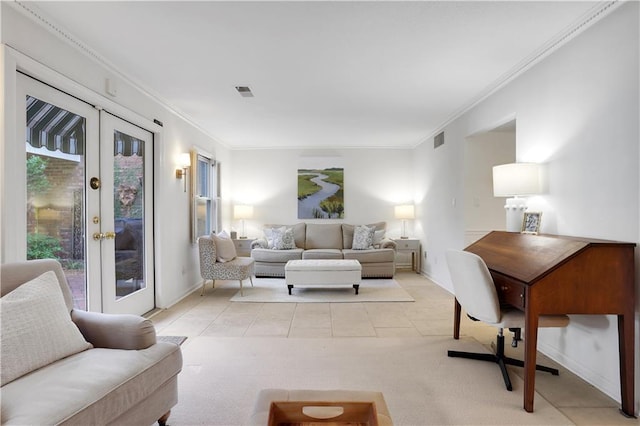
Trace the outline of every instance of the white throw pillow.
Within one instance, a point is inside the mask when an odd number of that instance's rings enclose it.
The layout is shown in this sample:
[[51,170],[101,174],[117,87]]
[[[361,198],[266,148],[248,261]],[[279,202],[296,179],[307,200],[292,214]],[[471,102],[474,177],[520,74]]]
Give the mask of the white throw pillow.
[[1,321],[1,332],[0,355],[2,362],[0,382],[2,386],[30,372],[64,358],[93,347],[84,338],[77,327],[72,321],[55,273],[51,270],[24,284],[2,297],[0,301]]
[[363,250],[372,248],[373,240],[374,236],[375,228],[362,225],[363,226],[356,226],[354,230],[354,236],[353,240],[352,249],[357,250]]
[[293,229],[291,228],[282,228],[278,229],[273,229],[272,235],[273,237],[273,245],[272,249],[277,250],[288,250],[296,248],[295,243]]
[[385,235],[385,230],[375,230],[372,244],[374,248],[379,248],[383,239],[384,239]]
[[214,240],[216,247],[216,253],[217,261],[222,263],[230,261],[236,258],[237,255],[234,243],[230,238],[226,231],[223,230],[216,235],[212,236]]
[[274,248],[274,238],[276,234],[280,232],[284,233],[287,228],[284,226],[280,227],[265,228],[263,231],[265,236],[265,238],[267,241],[267,246],[270,250]]

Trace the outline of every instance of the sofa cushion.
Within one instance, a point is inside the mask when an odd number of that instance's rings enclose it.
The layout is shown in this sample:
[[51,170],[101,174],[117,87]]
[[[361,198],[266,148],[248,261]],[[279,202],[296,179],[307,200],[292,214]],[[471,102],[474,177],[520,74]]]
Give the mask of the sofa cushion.
[[0,354],[2,365],[0,382],[3,386],[28,373],[56,361],[92,347],[84,338],[71,319],[60,288],[56,275],[52,270],[22,285],[4,296],[0,301],[1,321],[1,337]]
[[303,252],[302,259],[343,259],[343,255],[341,250],[335,249],[310,249]]
[[2,388],[2,423],[25,425],[70,423],[80,425],[90,425],[109,424],[133,406],[141,403],[180,371],[182,363],[180,347],[174,344],[161,342],[143,350],[90,349],[63,359],[12,382]]
[[373,239],[375,231],[375,228],[371,227],[364,226],[356,226],[354,232],[354,236],[353,240],[352,249],[357,250],[361,250],[373,248]]
[[275,263],[285,263],[289,260],[294,260],[301,259],[302,257],[303,250],[298,248],[289,250],[280,250],[264,249],[256,248],[251,251],[251,256],[256,262]]
[[217,261],[222,263],[230,261],[236,258],[237,255],[234,243],[230,238],[226,231],[222,231],[216,235],[212,236],[214,240],[216,247],[216,255]]
[[[353,241],[353,235],[356,225],[344,224],[342,225],[343,237],[343,249],[351,249]],[[366,225],[366,226],[375,228],[376,231],[382,231],[382,237],[383,239],[386,231],[386,222],[378,222]],[[380,233],[377,234],[380,235]]]
[[343,249],[342,225],[337,223],[335,224],[319,224],[311,223],[306,225],[306,232],[305,249]]
[[395,261],[395,250],[391,249],[374,249],[362,250],[346,249],[342,251],[344,259],[353,259],[357,260],[361,263],[387,263]]

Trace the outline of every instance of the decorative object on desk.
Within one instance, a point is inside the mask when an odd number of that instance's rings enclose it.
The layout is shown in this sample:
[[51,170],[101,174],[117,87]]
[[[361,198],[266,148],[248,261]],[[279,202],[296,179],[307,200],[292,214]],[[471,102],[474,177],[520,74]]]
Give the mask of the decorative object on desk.
[[541,180],[540,165],[535,163],[513,163],[493,166],[493,188],[495,197],[513,197],[506,200],[505,208],[506,210],[506,230],[510,232],[516,232],[521,231],[521,226],[523,219],[523,214],[527,208],[526,203],[526,199],[520,197],[538,194],[542,193]]
[[176,179],[184,179],[184,192],[187,192],[187,172],[191,165],[191,157],[190,153],[182,153],[179,157],[179,168],[176,169],[175,173]]
[[237,232],[235,231],[230,231],[230,236],[232,240],[238,239],[237,238]]
[[245,230],[245,220],[253,218],[253,206],[247,205],[234,205],[234,219],[238,219],[241,220],[241,231],[240,238],[245,239],[247,238]]
[[300,159],[299,166],[297,173],[298,189],[297,199],[298,203],[298,219],[344,219],[344,176],[343,157],[305,157]]
[[542,212],[524,212],[524,215],[522,225],[521,233],[528,234],[538,234],[540,226]]
[[402,219],[402,232],[401,239],[407,239],[408,237],[406,230],[406,221],[415,219],[415,209],[413,204],[409,204],[407,205],[401,205],[395,206],[395,219]]

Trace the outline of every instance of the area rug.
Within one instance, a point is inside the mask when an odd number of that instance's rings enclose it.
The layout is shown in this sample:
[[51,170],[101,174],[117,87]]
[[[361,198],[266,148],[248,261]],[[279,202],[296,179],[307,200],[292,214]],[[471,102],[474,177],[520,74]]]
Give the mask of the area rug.
[[160,335],[156,337],[157,341],[164,342],[174,343],[178,345],[182,345],[182,343],[188,338],[185,336],[160,336]]
[[191,425],[228,426],[245,425],[251,416],[260,390],[271,388],[333,390],[369,390],[383,393],[395,426],[452,425],[568,425],[574,423],[536,392],[534,412],[529,414],[522,408],[524,382],[517,374],[512,374],[513,392],[506,391],[499,369],[495,364],[447,357],[447,349],[480,352],[488,352],[481,344],[470,338],[455,341],[449,336],[433,336],[409,338],[279,338],[194,336],[183,349],[184,365],[178,381],[179,402],[172,410],[170,421],[172,426]]
[[244,296],[241,296],[239,290],[230,300],[234,302],[247,302],[306,303],[348,303],[371,302],[410,302],[414,301],[413,297],[406,291],[393,279],[363,279],[360,285],[359,294],[355,294],[353,287],[294,287],[290,296],[288,293],[288,289],[283,278],[254,278],[254,287],[244,284]]

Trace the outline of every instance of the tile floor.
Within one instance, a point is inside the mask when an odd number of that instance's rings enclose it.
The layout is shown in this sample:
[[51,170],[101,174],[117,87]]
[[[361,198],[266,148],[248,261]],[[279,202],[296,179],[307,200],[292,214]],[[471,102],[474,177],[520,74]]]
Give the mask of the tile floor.
[[[223,282],[214,290],[207,286],[207,292],[201,297],[199,291],[193,293],[171,308],[156,313],[151,317],[160,335],[205,336],[266,336],[278,338],[414,337],[452,334],[453,296],[423,276],[408,271],[397,273],[395,278],[414,298],[416,302],[358,303],[249,303],[228,302],[238,290],[237,283]],[[536,391],[578,425],[638,425],[638,419],[626,419],[618,411],[618,403],[578,377],[540,354],[539,363],[560,368],[560,377],[545,374],[536,376]],[[471,336],[488,347],[495,339],[495,328],[463,319],[461,334]],[[516,349],[507,347],[508,355],[522,359],[523,344]],[[521,369],[510,366],[510,374],[521,376]]]

